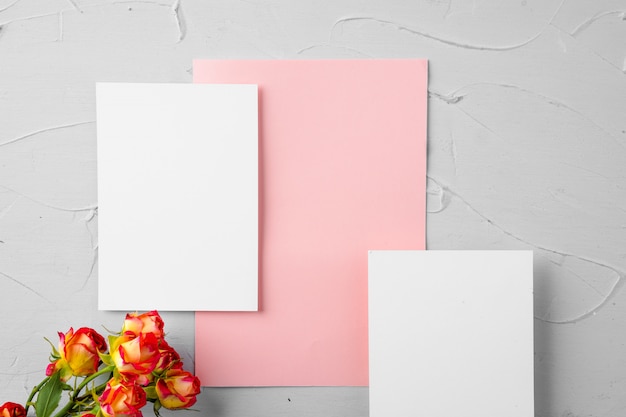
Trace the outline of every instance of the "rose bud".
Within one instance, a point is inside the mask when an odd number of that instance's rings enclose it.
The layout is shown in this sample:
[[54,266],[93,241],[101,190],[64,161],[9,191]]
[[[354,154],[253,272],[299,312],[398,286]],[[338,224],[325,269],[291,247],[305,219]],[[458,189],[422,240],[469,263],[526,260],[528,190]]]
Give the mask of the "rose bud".
[[114,380],[109,381],[102,394],[99,398],[100,410],[103,416],[108,417],[122,416],[127,417],[142,417],[141,409],[146,403],[146,392],[139,386],[132,383],[126,383],[112,379]]
[[100,362],[99,353],[104,353],[108,349],[104,338],[94,330],[90,328],[84,327],[74,332],[73,327],[65,334],[59,332],[59,350],[60,358],[48,366],[46,370],[46,375],[50,376],[57,371],[61,371],[61,380],[66,381],[72,376],[86,376],[91,375],[97,371]]
[[158,339],[163,338],[164,334],[163,330],[164,326],[164,322],[157,311],[151,311],[143,314],[132,313],[127,315],[122,328],[122,334],[126,334],[129,333],[137,336],[143,334],[152,333]]
[[20,404],[15,403],[11,402],[6,402],[0,406],[0,417],[26,417],[26,412],[24,407]]
[[196,397],[200,392],[200,382],[198,378],[192,374],[181,369],[171,369],[166,371],[163,377],[157,380],[155,388],[160,404],[165,408],[174,410],[191,407],[196,401]]
[[122,335],[111,340],[111,358],[121,376],[130,381],[133,381],[143,386],[148,385],[152,378],[152,373],[160,359],[160,353],[157,338],[151,333],[136,335],[128,334]]

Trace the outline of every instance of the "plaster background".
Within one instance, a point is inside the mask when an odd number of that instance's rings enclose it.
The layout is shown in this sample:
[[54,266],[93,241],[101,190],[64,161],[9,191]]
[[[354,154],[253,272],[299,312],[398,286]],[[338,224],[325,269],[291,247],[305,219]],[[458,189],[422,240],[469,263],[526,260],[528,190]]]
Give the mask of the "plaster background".
[[[0,0],[0,331],[0,401],[24,401],[32,387],[42,379],[50,347],[43,341],[72,326],[119,329],[123,313],[97,312],[97,210],[94,82],[99,81],[158,82],[190,82],[192,58],[316,59],[321,58],[430,58],[428,225],[428,249],[534,249],[535,258],[535,368],[537,417],[617,417],[626,414],[626,292],[622,290],[626,265],[626,0],[392,0],[295,1],[291,0],[174,0],[150,1],[68,0]],[[367,388],[282,388],[204,389],[197,406],[204,416],[368,416]],[[193,313],[164,313],[169,339],[189,364],[193,363]]]

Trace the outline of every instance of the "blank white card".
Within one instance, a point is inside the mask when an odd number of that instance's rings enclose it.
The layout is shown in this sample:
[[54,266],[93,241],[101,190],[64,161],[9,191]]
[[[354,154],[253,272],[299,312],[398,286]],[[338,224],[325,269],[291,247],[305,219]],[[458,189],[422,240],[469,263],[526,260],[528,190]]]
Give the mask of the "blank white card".
[[534,417],[533,384],[533,310],[532,251],[369,251],[369,301],[370,417],[405,417],[416,416],[439,417],[461,416],[466,417],[501,416],[512,417]]
[[256,85],[133,84],[112,83],[97,83],[99,266],[98,302],[101,310],[226,310],[255,311],[258,306],[258,104]]

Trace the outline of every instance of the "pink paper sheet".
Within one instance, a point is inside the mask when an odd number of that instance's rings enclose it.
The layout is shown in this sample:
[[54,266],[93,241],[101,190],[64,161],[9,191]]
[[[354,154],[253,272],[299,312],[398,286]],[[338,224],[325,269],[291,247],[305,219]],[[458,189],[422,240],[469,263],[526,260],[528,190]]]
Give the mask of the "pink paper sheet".
[[260,253],[259,312],[196,312],[196,372],[204,386],[368,386],[367,268],[369,249],[425,249],[425,229],[427,88],[427,60],[271,61],[218,61],[200,60],[194,62],[194,83],[250,83],[259,85]]

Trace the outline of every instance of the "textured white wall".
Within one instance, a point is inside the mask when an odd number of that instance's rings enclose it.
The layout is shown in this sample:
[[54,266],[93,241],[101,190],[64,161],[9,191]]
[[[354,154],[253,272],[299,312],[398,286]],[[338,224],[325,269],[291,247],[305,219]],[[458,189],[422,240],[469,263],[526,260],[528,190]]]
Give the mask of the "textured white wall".
[[[94,81],[190,82],[192,58],[385,58],[424,57],[430,59],[428,229],[429,249],[533,249],[535,253],[535,339],[536,417],[625,416],[626,410],[626,292],[622,290],[626,268],[626,0],[342,0],[310,2],[289,0],[174,0],[150,1],[64,0],[0,0],[0,401],[24,401],[32,386],[42,378],[49,348],[41,337],[55,338],[56,331],[85,325],[118,329],[123,314],[96,311],[97,223]],[[203,416],[367,416],[367,388],[205,389],[198,403]],[[164,313],[170,341],[193,364],[193,314]],[[173,288],[172,293],[184,298],[186,290]]]

